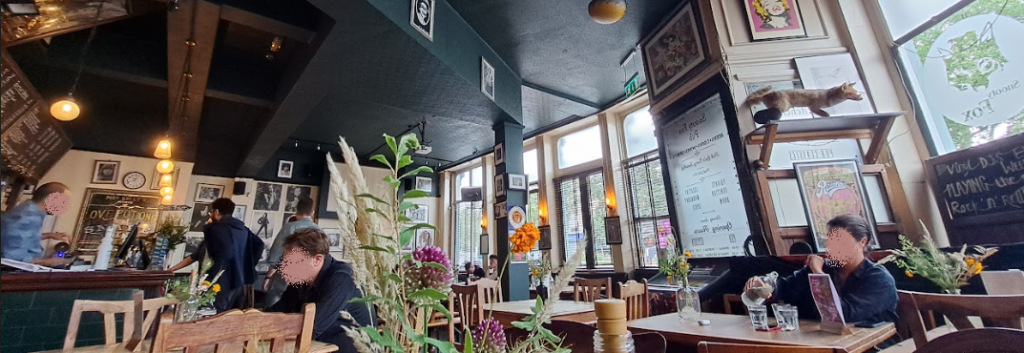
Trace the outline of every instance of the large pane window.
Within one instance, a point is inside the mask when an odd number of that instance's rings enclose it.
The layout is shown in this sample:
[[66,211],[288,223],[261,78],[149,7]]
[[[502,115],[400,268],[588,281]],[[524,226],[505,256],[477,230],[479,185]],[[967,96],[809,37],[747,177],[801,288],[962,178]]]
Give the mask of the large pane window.
[[666,194],[653,119],[649,112],[648,106],[627,116],[624,121],[624,140],[628,159],[623,163],[629,204],[628,212],[632,231],[637,244],[637,256],[639,267],[657,267],[659,260],[665,251],[675,244],[671,228]]
[[[613,265],[611,253],[611,248],[607,243],[604,226],[604,219],[607,215],[603,174],[602,170],[597,170],[575,176],[562,178],[557,181],[558,200],[563,241],[564,257],[568,257],[575,253],[580,245],[585,246],[586,256],[586,268],[609,267]],[[586,243],[580,243],[586,237]]]
[[[480,250],[479,237],[482,232],[481,223],[483,215],[483,203],[475,190],[483,187],[483,169],[479,167],[460,174],[456,177],[455,204],[453,208],[454,240],[454,256],[455,264],[461,265],[467,262],[482,264],[482,255],[479,254]],[[474,190],[474,192],[468,192],[464,194],[463,190]]]
[[653,118],[649,111],[650,107],[648,106],[627,116],[624,121],[624,133],[627,156],[631,158],[657,149],[657,139],[655,135],[655,127],[653,122]]
[[557,142],[557,149],[559,168],[563,169],[582,164],[602,158],[603,154],[602,145],[599,126],[595,126],[561,137]]

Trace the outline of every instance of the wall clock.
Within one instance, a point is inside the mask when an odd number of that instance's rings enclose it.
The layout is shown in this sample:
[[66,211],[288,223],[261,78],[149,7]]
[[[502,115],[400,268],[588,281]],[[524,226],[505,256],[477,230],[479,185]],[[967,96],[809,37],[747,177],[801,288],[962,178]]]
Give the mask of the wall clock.
[[132,172],[127,174],[123,178],[123,185],[128,189],[132,190],[136,190],[142,188],[146,183],[146,179],[145,175],[139,172]]

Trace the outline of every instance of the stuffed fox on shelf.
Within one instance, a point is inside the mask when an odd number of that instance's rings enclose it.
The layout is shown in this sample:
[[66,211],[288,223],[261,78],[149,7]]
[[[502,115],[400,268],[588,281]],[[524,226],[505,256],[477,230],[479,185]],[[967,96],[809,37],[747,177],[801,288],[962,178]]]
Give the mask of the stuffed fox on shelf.
[[771,121],[779,120],[784,112],[794,107],[808,107],[810,111],[819,116],[826,117],[830,115],[822,109],[837,105],[848,100],[860,101],[864,98],[854,87],[857,83],[847,83],[828,89],[795,89],[774,91],[771,86],[760,89],[751,94],[746,100],[746,105],[751,106],[758,103],[763,103],[769,109],[755,113],[754,120],[760,124],[765,124]]

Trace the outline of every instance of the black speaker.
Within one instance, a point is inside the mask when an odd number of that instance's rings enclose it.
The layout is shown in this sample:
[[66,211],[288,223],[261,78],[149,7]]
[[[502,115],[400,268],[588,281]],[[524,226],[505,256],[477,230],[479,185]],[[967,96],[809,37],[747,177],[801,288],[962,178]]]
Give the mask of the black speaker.
[[240,181],[236,181],[234,186],[234,190],[233,194],[237,196],[240,195],[245,195],[246,191],[247,183],[245,182]]
[[482,187],[466,187],[461,189],[462,197],[462,201],[482,201]]

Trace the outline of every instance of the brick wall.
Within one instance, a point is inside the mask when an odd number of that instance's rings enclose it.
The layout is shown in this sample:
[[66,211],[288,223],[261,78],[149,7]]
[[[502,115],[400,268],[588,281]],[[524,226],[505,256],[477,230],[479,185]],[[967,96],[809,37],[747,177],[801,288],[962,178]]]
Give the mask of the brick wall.
[[[4,353],[22,353],[62,349],[67,327],[74,301],[79,299],[88,300],[131,300],[134,289],[113,289],[111,290],[53,291],[37,292],[12,292],[0,293],[0,350]],[[76,346],[104,345],[104,331],[102,315],[95,313],[85,313],[82,317]],[[118,336],[120,340],[122,316],[117,317]]]

